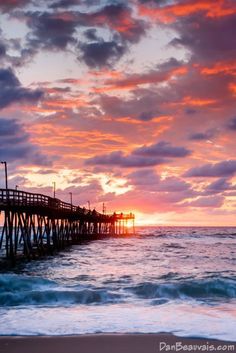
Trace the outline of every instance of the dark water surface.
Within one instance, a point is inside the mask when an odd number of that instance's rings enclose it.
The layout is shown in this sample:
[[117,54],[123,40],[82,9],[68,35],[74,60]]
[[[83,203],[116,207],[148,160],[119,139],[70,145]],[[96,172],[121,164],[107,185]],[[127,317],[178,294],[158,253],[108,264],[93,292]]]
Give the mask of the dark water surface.
[[24,264],[12,271],[0,272],[0,335],[60,335],[101,332],[138,332],[142,333],[169,332],[184,336],[198,336],[232,340],[236,340],[236,228],[205,228],[154,227],[137,229],[138,236],[126,238],[111,238],[75,246],[55,257]]

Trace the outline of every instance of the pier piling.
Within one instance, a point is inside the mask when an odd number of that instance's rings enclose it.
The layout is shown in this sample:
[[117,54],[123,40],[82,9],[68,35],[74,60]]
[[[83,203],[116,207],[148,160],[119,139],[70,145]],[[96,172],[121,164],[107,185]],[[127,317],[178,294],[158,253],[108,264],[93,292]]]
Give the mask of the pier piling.
[[[66,203],[58,199],[49,197],[41,194],[30,193],[18,190],[4,189],[0,189],[0,215],[2,223],[0,230],[0,258],[7,258],[14,264],[17,257],[21,256],[30,260],[48,254],[52,254],[63,249],[67,246],[75,244],[88,239],[96,239],[100,237],[126,235],[135,232],[134,225],[135,217],[133,213],[127,214],[120,213],[106,214],[93,211]],[[128,228],[128,222],[132,222],[132,226]]]

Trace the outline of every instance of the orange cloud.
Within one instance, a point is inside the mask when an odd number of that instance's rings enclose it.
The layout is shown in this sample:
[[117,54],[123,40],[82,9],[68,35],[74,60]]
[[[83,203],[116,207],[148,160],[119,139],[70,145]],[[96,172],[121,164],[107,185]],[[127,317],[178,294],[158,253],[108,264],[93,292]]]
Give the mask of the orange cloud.
[[107,80],[105,83],[105,87],[97,88],[94,89],[95,92],[102,92],[116,90],[128,90],[144,84],[155,84],[173,79],[177,76],[185,75],[186,74],[188,70],[186,66],[182,66],[182,67],[163,72],[159,71],[151,71],[145,74],[135,74],[131,75],[126,78],[118,80]]
[[[71,109],[83,107],[87,106],[88,104],[85,99],[79,98],[69,98],[65,99],[61,98],[54,98],[50,97],[49,99],[44,101],[44,102],[37,106],[25,105],[21,106],[21,110],[25,111],[26,112],[32,112],[44,114],[49,114],[53,112],[61,113],[66,109]],[[53,88],[46,91],[51,94],[57,93],[59,92],[55,91]]]
[[[141,128],[150,128],[152,125],[154,130],[157,122],[158,124],[158,129],[155,134],[153,129],[153,136],[158,136],[162,133],[169,128],[169,124],[166,124],[167,121],[169,123],[172,119],[172,117],[166,115],[160,116],[162,115],[154,117],[153,117],[151,121],[150,120],[144,121],[146,120],[142,121],[135,119],[129,116],[124,117],[120,117],[116,118],[116,121],[119,122],[126,124],[137,125]],[[165,123],[161,125],[160,124],[160,123]]]
[[230,61],[228,62],[218,62],[213,65],[214,66],[209,67],[205,67],[200,69],[201,74],[206,75],[216,75],[221,73],[236,76],[236,61]]
[[188,106],[196,106],[201,107],[211,105],[216,103],[218,101],[213,99],[207,99],[195,97],[187,96],[185,96],[182,102],[169,103],[169,105],[178,106],[178,105],[183,106],[187,105]]
[[142,28],[143,24],[136,18],[132,18],[132,11],[128,7],[121,5],[113,6],[117,7],[116,16],[110,14],[105,9],[93,14],[89,16],[87,20],[90,20],[91,24],[97,26],[102,26],[106,25],[107,26],[115,31],[119,32],[122,36],[128,40],[135,41],[136,36],[140,36],[138,32],[143,32],[145,28]]
[[181,17],[190,15],[194,13],[200,12],[204,12],[207,17],[213,18],[226,16],[236,14],[236,9],[231,1],[225,0],[214,0],[216,1],[208,0],[189,0],[184,2],[159,8],[147,7],[142,4],[139,8],[139,13],[141,16],[145,16],[149,17],[154,20],[159,20],[159,21],[167,23],[175,21],[175,17]]
[[233,95],[236,96],[236,83],[231,83],[229,86],[229,88]]
[[84,106],[88,105],[86,104],[88,103],[84,101],[77,98],[78,99],[57,99],[49,101],[48,100],[45,104],[46,107],[52,107],[57,109],[58,108],[76,108]]
[[[104,133],[98,130],[88,131],[81,131],[75,130],[71,127],[56,125],[56,126],[51,123],[40,123],[34,125],[27,130],[32,134],[31,141],[45,148],[50,147],[60,148],[60,147],[64,149],[64,155],[73,154],[80,155],[88,157],[93,149],[97,152],[100,148],[103,151],[104,146],[108,151],[112,151],[117,148],[117,144],[125,144],[125,139],[121,136],[110,133]],[[106,144],[106,141],[110,141],[109,145]],[[65,151],[67,147],[69,150]]]
[[192,98],[194,97],[189,96],[187,97],[185,97],[184,100],[183,104],[186,104],[196,106],[200,106],[198,107],[210,105],[216,103],[216,100],[212,99]]
[[89,71],[89,75],[91,75],[93,77],[98,78],[96,77],[100,78],[100,76],[103,80],[105,78],[103,77],[115,79],[123,77],[123,73],[119,71],[111,70],[113,71],[109,70],[103,69],[105,70],[93,71]]
[[109,27],[121,33],[129,31],[135,24],[134,20],[133,20],[128,12],[125,14],[124,12],[122,18],[120,15],[119,20],[120,21],[114,21],[107,16],[102,14],[99,14],[95,16],[95,21],[97,25],[100,25],[108,23]]
[[56,111],[57,112],[63,112],[63,110],[61,109],[56,109],[46,108],[39,106],[29,106],[23,105],[25,106],[21,106],[21,110],[25,112],[29,112],[27,113],[33,112],[41,114],[51,114],[51,113]]

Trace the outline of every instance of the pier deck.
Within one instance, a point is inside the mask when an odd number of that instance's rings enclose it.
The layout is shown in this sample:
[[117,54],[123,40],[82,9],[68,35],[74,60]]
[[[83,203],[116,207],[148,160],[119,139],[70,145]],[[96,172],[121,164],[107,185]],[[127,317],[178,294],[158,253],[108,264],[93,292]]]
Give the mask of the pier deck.
[[135,217],[133,213],[125,214],[121,213],[105,214],[83,208],[62,201],[45,195],[26,192],[18,190],[6,189],[0,189],[0,211],[2,223],[0,230],[0,257],[4,257],[14,262],[18,256],[23,256],[30,259],[48,254],[52,254],[63,249],[69,245],[76,244],[83,240],[95,238],[96,239],[100,236],[119,236],[135,232],[134,225],[134,221]]

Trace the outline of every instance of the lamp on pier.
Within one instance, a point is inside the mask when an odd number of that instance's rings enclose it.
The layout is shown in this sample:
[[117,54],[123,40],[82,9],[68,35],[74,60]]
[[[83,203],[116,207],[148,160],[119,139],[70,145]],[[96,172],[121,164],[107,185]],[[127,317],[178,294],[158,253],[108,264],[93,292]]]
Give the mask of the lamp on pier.
[[51,183],[53,184],[53,198],[57,197],[56,196],[56,182]]
[[72,192],[69,192],[70,196],[70,201],[72,207]]
[[5,180],[6,190],[8,190],[8,177],[7,166],[7,162],[5,161],[1,161],[1,164],[4,164],[5,170]]

